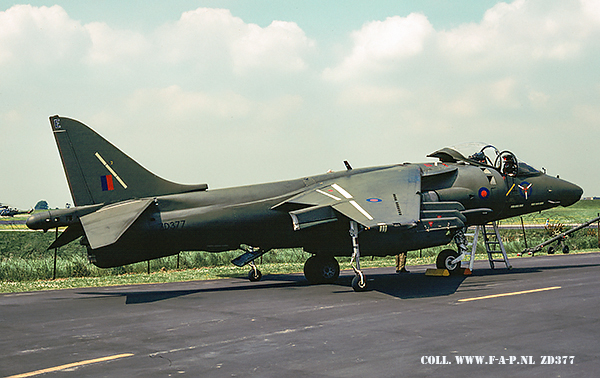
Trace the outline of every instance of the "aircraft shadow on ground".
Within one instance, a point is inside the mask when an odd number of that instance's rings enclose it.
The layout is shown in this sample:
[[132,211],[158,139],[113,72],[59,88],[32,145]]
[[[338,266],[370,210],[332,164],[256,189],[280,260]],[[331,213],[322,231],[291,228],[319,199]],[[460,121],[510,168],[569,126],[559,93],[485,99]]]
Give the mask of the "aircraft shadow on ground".
[[[301,275],[274,275],[263,276],[263,281],[256,283],[243,282],[240,286],[211,287],[183,290],[146,290],[108,292],[82,292],[82,295],[104,297],[126,297],[126,304],[133,304],[150,303],[200,293],[225,292],[298,287],[310,287],[308,281]],[[441,279],[436,277],[427,277],[423,274],[412,274],[399,276],[395,274],[376,273],[367,275],[368,283],[368,291],[379,292],[401,298],[418,298],[450,295],[455,292],[466,277],[462,276],[445,277]],[[335,290],[332,294],[351,293],[351,282],[354,275],[342,275],[332,286],[344,287],[345,290]]]
[[[196,289],[178,290],[153,290],[158,284],[154,284],[146,290],[108,292],[85,292],[79,293],[88,296],[94,295],[100,297],[126,297],[126,304],[135,304],[150,303],[200,293],[225,292],[298,287],[307,287],[311,286],[301,274],[272,274],[263,276],[261,282],[251,283],[241,278],[233,285],[215,287],[215,281],[211,281],[211,287],[204,287]],[[368,291],[378,292],[402,299],[423,298],[445,296],[452,295],[469,276],[429,277],[421,272],[399,275],[392,273],[372,271],[365,271],[368,284]],[[533,267],[520,267],[509,270],[505,268],[492,269],[488,268],[478,268],[473,272],[473,276],[483,276],[512,275],[543,272],[543,271],[593,267],[599,267],[600,264],[584,264],[580,265],[541,266]],[[352,293],[351,282],[354,275],[344,272],[332,286],[344,287],[344,290],[334,290],[333,294]],[[202,282],[197,283],[204,286]]]
[[[444,296],[453,294],[467,277],[463,276],[435,277],[426,276],[422,273],[415,273],[399,275],[392,273],[371,274],[367,274],[368,291],[373,291],[382,293],[402,299],[421,298]],[[353,276],[343,276],[335,283],[344,286],[350,286]]]
[[[148,291],[138,290],[134,291],[104,292],[83,292],[79,294],[101,297],[126,297],[126,304],[135,304],[155,302],[193,294],[219,292],[230,292],[252,290],[269,289],[300,286],[308,286],[308,282],[301,275],[267,275],[259,282],[253,283],[247,282],[247,279],[238,279],[242,285],[237,286],[215,287],[205,287],[196,289],[178,290],[151,290],[158,285],[170,285],[168,284],[152,284]],[[192,281],[197,283],[202,286],[204,281]]]

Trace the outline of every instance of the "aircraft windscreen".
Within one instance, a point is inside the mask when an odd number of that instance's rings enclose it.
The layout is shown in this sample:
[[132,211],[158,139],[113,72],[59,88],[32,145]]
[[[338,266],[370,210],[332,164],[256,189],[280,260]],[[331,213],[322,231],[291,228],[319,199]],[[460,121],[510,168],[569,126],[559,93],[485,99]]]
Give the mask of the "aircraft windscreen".
[[480,142],[470,142],[468,143],[464,143],[457,145],[448,147],[448,148],[456,151],[466,158],[477,161],[482,164],[493,166],[499,151],[497,148],[492,145],[486,143]]
[[538,170],[523,162],[519,162],[518,164],[519,172],[520,175],[528,176],[532,176],[537,175],[543,173]]
[[457,152],[464,157],[466,161],[475,162],[484,165],[492,166],[505,173],[507,160],[514,160],[519,169],[513,170],[511,175],[517,174],[527,176],[532,176],[541,174],[541,172],[524,162],[518,160],[516,156],[511,152],[506,150],[502,151],[498,149],[493,145],[481,142],[471,142],[449,147],[448,148]]

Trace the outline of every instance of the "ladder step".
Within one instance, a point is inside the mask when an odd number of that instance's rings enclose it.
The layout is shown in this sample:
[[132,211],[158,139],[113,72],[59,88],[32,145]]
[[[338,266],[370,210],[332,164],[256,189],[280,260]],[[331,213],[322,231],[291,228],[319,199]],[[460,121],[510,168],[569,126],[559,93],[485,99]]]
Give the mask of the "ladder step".
[[[489,263],[492,269],[494,269],[494,263],[505,263],[509,270],[511,267],[508,261],[508,257],[498,230],[494,221],[492,224],[481,225],[476,228],[474,233],[465,234],[465,236],[470,236],[477,237],[477,232],[483,233],[481,240],[487,253]],[[473,259],[469,258],[470,265],[473,263]],[[473,246],[473,243],[469,243],[468,246]],[[497,247],[500,250],[496,250]]]

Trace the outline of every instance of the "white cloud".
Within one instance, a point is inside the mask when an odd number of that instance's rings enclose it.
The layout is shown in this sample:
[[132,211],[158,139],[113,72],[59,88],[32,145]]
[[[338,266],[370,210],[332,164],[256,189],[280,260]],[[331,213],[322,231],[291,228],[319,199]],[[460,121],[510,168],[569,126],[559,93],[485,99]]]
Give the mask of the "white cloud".
[[45,66],[55,62],[74,59],[78,61],[83,58],[91,42],[85,32],[84,28],[80,23],[69,18],[66,12],[60,6],[44,7],[34,7],[30,5],[16,5],[0,13],[0,64],[24,64]]
[[534,90],[529,90],[528,97],[529,100],[531,104],[535,107],[542,107],[546,106],[550,98],[551,97],[547,94],[543,92]]
[[128,108],[137,113],[141,113],[151,108],[154,115],[160,114],[161,119],[169,119],[173,121],[189,120],[194,118],[201,119],[206,117],[227,119],[228,118],[234,118],[247,117],[253,108],[251,102],[247,99],[238,94],[229,91],[215,95],[197,91],[186,91],[176,84],[165,88],[153,89],[141,89],[136,91],[128,101]]
[[91,65],[100,64],[123,63],[123,60],[130,60],[142,57],[152,50],[151,44],[142,34],[127,30],[117,30],[110,28],[106,23],[96,22],[85,24],[85,29],[91,39],[92,45],[88,53],[87,60]]
[[183,13],[179,21],[158,27],[154,33],[146,35],[130,30],[117,30],[102,22],[94,22],[83,25],[78,21],[71,19],[64,9],[57,5],[50,7],[36,7],[29,5],[17,5],[0,13],[0,64],[11,62],[46,65],[53,62],[86,63],[91,65],[106,64],[124,64],[136,70],[147,61],[162,61],[167,67],[218,68],[230,73],[243,74],[252,69],[274,70],[283,72],[298,71],[308,68],[304,57],[314,49],[315,42],[307,37],[295,22],[273,21],[269,26],[262,28],[254,24],[246,23],[240,18],[232,16],[230,10],[202,8]]
[[339,97],[339,103],[343,105],[353,106],[359,104],[370,104],[371,106],[397,104],[411,96],[410,92],[404,89],[395,87],[376,86],[370,85],[360,85],[344,90]]
[[529,67],[541,61],[557,61],[577,58],[594,38],[592,34],[598,30],[599,23],[588,16],[587,12],[575,1],[532,1],[518,0],[509,4],[500,2],[486,12],[481,22],[463,25],[451,30],[438,32],[438,45],[442,54],[453,61],[457,66],[462,66],[468,70],[474,69],[478,71],[506,66],[510,67],[521,66]]
[[302,57],[315,45],[314,41],[308,39],[303,31],[294,23],[279,21],[274,21],[266,29],[254,24],[248,24],[246,33],[232,42],[231,51],[235,72],[242,73],[248,69],[257,68],[279,69],[285,71],[299,71],[304,69],[308,66]]
[[126,111],[133,113],[139,118],[151,119],[162,124],[178,124],[180,129],[192,128],[197,129],[212,129],[214,124],[221,123],[222,129],[227,123],[235,128],[245,124],[255,125],[262,122],[275,123],[282,122],[301,108],[303,104],[302,97],[295,95],[284,95],[265,100],[250,99],[230,90],[214,93],[185,90],[176,84],[165,88],[140,89],[134,92],[126,101]]
[[266,29],[254,24],[247,24],[240,18],[233,16],[229,10],[221,9],[199,8],[193,11],[185,12],[176,23],[161,28],[158,33],[159,48],[164,59],[172,63],[193,62],[200,66],[226,65],[237,73],[243,73],[252,68],[280,70],[284,72],[301,70],[306,68],[305,56],[315,45],[294,22],[274,21]]
[[596,0],[581,0],[582,9],[584,14],[585,15],[590,18],[594,19],[596,22],[600,22],[600,1]]
[[423,51],[427,37],[435,31],[424,15],[412,13],[406,17],[395,16],[389,17],[384,21],[374,21],[366,24],[358,31],[352,32],[353,47],[351,52],[338,67],[326,69],[324,75],[326,79],[341,80],[356,77],[370,71],[385,73],[399,66],[402,60],[418,55]]
[[[99,16],[86,23],[75,20],[60,7],[15,6],[0,13],[0,92],[2,99],[0,130],[7,156],[22,156],[22,145],[34,145],[47,159],[25,156],[3,168],[6,175],[19,177],[24,171],[37,173],[22,177],[25,188],[0,188],[6,202],[38,187],[44,181],[55,197],[68,197],[68,190],[46,117],[55,113],[81,119],[158,173],[182,181],[195,181],[190,172],[209,182],[212,187],[281,179],[329,168],[348,158],[357,166],[414,160],[444,145],[480,138],[522,154],[540,151],[544,165],[555,171],[574,169],[560,154],[545,155],[546,143],[575,159],[584,151],[593,151],[598,135],[600,92],[597,87],[600,62],[600,2],[596,0],[520,0],[491,7],[482,19],[445,30],[435,29],[424,14],[402,14],[367,22],[355,30],[345,30],[346,40],[336,40],[341,29],[332,34],[305,33],[293,18],[260,26],[234,16],[229,10],[201,8],[182,13],[178,20],[158,22],[153,30],[120,29]],[[556,141],[530,143],[541,134]],[[55,206],[70,201],[47,198]],[[331,27],[345,28],[350,23],[340,21]],[[177,154],[172,153],[170,145],[177,145]],[[582,185],[591,178],[584,173]],[[305,151],[299,161],[294,154]]]
[[[510,3],[501,2],[486,11],[481,22],[463,24],[449,30],[434,30],[425,15],[413,13],[406,17],[394,16],[382,21],[375,21],[365,24],[361,29],[351,33],[352,47],[339,65],[325,69],[322,75],[329,80],[352,81],[374,75],[381,77],[398,73],[406,74],[406,69],[413,69],[421,63],[426,68],[432,60],[438,60],[436,67],[442,74],[469,72],[479,73],[493,70],[528,69],[546,62],[571,60],[587,53],[586,48],[596,44],[600,36],[600,4],[597,0],[563,1],[516,0]],[[408,62],[418,62],[413,66]]]

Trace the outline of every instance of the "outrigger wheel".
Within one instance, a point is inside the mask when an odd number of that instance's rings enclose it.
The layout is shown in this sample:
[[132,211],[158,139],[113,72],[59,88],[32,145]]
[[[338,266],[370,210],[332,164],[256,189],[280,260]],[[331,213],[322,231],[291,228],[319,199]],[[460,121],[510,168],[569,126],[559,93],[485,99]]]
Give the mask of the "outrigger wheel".
[[365,278],[361,271],[360,273],[356,274],[352,281],[352,287],[355,292],[357,292],[366,291],[367,287],[366,279]]
[[304,269],[304,275],[310,284],[327,284],[334,283],[339,276],[340,272],[339,264],[335,258],[331,256],[323,256],[313,255],[305,262]]
[[451,249],[445,249],[440,252],[437,257],[436,262],[436,267],[439,269],[446,269],[452,274],[457,274],[461,266],[461,262],[460,261],[456,263],[452,264],[451,262],[459,256],[458,252]]
[[262,276],[262,274],[260,270],[252,263],[251,266],[251,268],[248,275],[248,279],[252,282],[256,282],[261,280]]

